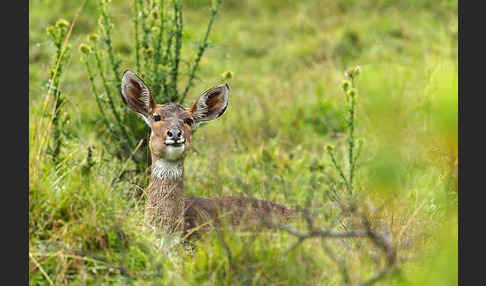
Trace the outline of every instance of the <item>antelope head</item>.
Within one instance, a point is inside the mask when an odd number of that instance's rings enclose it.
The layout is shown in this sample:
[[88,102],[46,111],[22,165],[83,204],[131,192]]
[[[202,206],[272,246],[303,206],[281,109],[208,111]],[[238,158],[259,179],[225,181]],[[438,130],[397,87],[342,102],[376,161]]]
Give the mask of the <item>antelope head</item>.
[[201,124],[215,119],[222,115],[225,111],[227,107],[229,95],[229,86],[226,84],[216,86],[204,92],[200,96],[191,107],[185,108],[178,103],[157,104],[154,100],[148,86],[132,71],[126,70],[123,75],[121,87],[122,95],[126,105],[131,109],[141,115],[144,120],[151,129],[149,146],[152,157],[152,162],[161,164],[182,163],[190,149],[192,132]]

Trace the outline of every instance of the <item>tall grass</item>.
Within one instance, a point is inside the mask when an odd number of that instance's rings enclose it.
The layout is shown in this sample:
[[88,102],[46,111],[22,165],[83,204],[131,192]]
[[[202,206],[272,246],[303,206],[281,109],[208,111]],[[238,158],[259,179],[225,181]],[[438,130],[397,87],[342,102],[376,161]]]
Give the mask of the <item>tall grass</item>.
[[59,163],[59,157],[63,143],[62,135],[64,134],[69,117],[60,111],[66,99],[61,91],[61,77],[63,73],[63,67],[71,47],[68,43],[74,26],[83,8],[85,0],[80,6],[70,26],[66,20],[62,19],[56,22],[55,26],[50,26],[47,30],[50,39],[56,48],[55,62],[49,73],[49,78],[47,88],[47,92],[36,117],[30,119],[33,124],[33,128],[29,135],[29,171],[30,187],[33,180],[37,179],[41,172],[42,165],[47,164],[46,159],[47,150],[49,150],[55,165]]

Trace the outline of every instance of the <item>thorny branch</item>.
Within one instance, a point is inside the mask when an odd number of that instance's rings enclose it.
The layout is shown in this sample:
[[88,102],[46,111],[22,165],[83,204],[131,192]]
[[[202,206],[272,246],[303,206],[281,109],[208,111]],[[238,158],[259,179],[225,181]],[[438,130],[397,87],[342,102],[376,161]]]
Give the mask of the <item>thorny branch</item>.
[[396,268],[397,260],[396,250],[392,243],[391,239],[384,233],[380,232],[373,228],[368,216],[364,213],[358,213],[356,206],[352,203],[348,206],[344,206],[342,203],[338,202],[341,208],[345,213],[359,217],[361,222],[360,229],[338,231],[316,227],[310,213],[306,211],[300,212],[301,216],[305,221],[307,226],[307,231],[303,232],[283,224],[274,224],[270,222],[266,222],[267,226],[273,228],[283,230],[298,238],[297,242],[288,248],[284,255],[285,255],[296,248],[309,238],[317,237],[333,239],[365,238],[370,240],[377,248],[381,249],[386,260],[385,266],[377,272],[368,280],[352,283],[349,274],[350,272],[347,267],[345,261],[337,257],[333,251],[328,247],[324,246],[325,253],[339,266],[345,285],[360,286],[367,286],[372,285],[380,280]]

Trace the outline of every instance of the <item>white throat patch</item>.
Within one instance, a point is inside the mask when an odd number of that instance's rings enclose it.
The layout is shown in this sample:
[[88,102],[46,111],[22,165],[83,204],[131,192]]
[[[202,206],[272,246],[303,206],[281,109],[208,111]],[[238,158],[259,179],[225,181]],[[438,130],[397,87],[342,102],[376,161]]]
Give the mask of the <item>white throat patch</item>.
[[159,159],[159,160],[154,163],[153,162],[152,172],[155,176],[161,179],[168,180],[175,180],[181,177],[183,173],[183,165],[182,161],[167,161],[163,159]]
[[166,156],[168,160],[175,161],[181,159],[185,149],[185,145],[183,143],[182,145],[177,147],[169,145],[166,146]]

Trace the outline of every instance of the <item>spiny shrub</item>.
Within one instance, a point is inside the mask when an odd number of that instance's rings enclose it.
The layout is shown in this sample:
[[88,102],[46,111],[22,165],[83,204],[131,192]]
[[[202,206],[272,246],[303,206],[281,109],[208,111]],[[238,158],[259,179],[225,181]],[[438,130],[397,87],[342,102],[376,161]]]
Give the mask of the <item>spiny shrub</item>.
[[[182,0],[134,0],[132,4],[133,10],[132,18],[134,33],[134,66],[137,72],[152,89],[151,92],[158,103],[176,102],[182,104],[192,85],[198,71],[200,61],[205,51],[208,47],[208,38],[216,17],[221,8],[222,0],[214,1],[210,10],[210,16],[205,33],[198,45],[196,57],[192,60],[183,60],[180,55],[183,44],[183,9]],[[80,47],[91,84],[92,93],[94,94],[99,112],[99,120],[104,128],[100,129],[107,149],[120,158],[132,158],[137,165],[138,170],[145,168],[149,159],[143,152],[132,152],[138,142],[147,136],[147,129],[143,122],[131,112],[124,108],[120,94],[121,78],[124,71],[120,69],[121,61],[115,53],[112,41],[114,26],[109,9],[109,0],[100,0],[98,4],[100,14],[98,24],[99,34],[92,34]],[[184,87],[180,88],[181,75],[185,76],[187,80]],[[186,71],[182,69],[182,62],[188,63]]]
[[332,162],[332,166],[337,170],[342,181],[340,184],[344,186],[348,192],[349,195],[353,195],[354,183],[354,177],[357,166],[357,164],[362,148],[363,140],[356,140],[354,132],[356,123],[355,110],[358,94],[356,84],[355,82],[361,70],[360,66],[348,69],[345,73],[347,79],[343,81],[341,88],[345,94],[346,102],[346,111],[347,115],[346,120],[346,127],[347,137],[346,141],[347,145],[347,170],[344,169],[343,165],[338,162],[335,155],[334,146],[329,144],[326,146],[326,150],[330,157]]
[[69,133],[66,130],[66,126],[70,118],[68,114],[61,112],[61,110],[65,102],[65,94],[61,90],[61,86],[60,85],[65,63],[70,57],[71,46],[69,45],[63,46],[66,35],[68,30],[69,22],[63,19],[59,19],[56,24],[48,27],[47,32],[49,39],[56,47],[56,52],[53,64],[49,72],[49,79],[46,86],[50,91],[50,95],[54,99],[52,107],[46,102],[43,108],[47,112],[43,114],[52,120],[52,138],[47,152],[52,156],[53,163],[58,164],[60,160],[60,150],[63,145],[65,137],[69,137]]

